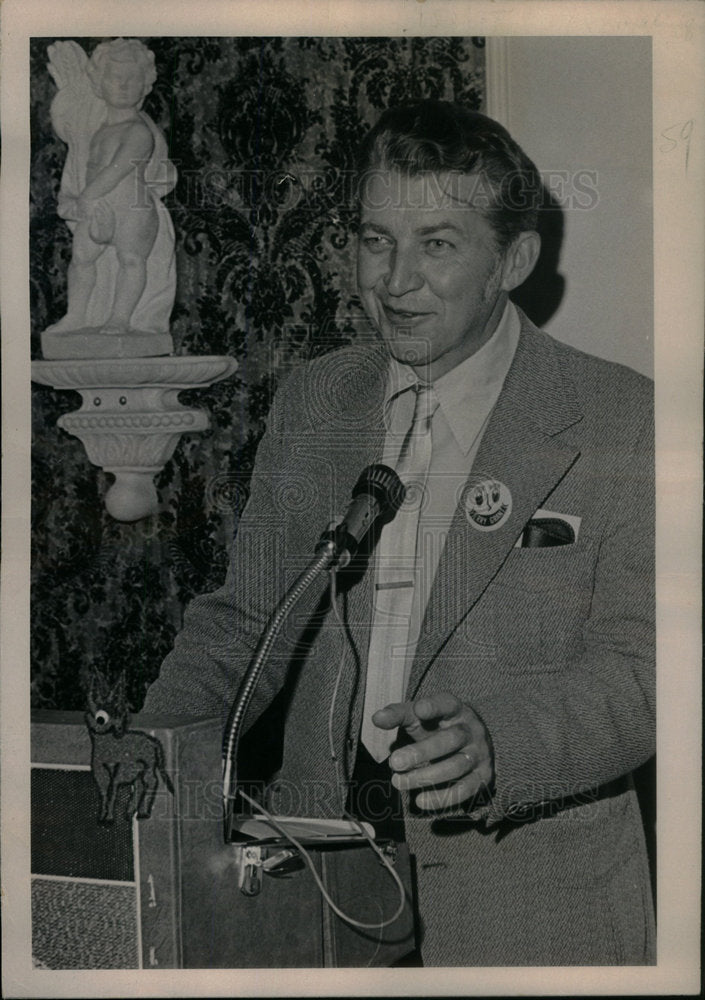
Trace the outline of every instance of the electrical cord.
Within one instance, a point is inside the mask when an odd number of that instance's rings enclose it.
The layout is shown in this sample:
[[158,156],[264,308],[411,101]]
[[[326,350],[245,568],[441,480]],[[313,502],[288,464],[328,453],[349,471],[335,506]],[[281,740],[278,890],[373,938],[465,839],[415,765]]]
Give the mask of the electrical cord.
[[384,865],[388,868],[398,886],[400,894],[400,903],[393,916],[382,922],[370,923],[360,921],[341,910],[331,897],[316,870],[308,850],[262,805],[238,788],[237,792],[250,806],[255,808],[277,831],[299,851],[301,856],[308,867],[327,905],[343,920],[348,923],[363,929],[380,929],[390,925],[400,917],[406,902],[404,887],[399,876],[381,850],[364,828],[360,822],[353,817],[349,817],[354,821]]
[[[379,924],[367,926],[383,928],[394,922],[402,913],[405,903],[405,896],[404,887],[397,873],[388,858],[369,835],[361,822],[346,809],[343,802],[342,807],[343,816],[356,824],[370,844],[384,866],[390,873],[394,879],[400,891],[400,904],[393,917]],[[341,780],[340,763],[335,750],[333,725],[335,705],[345,665],[345,653],[343,648],[341,652],[338,671],[331,700],[328,721],[328,729],[329,749],[336,773],[336,784],[339,789],[346,788],[346,782]],[[329,570],[331,607],[334,619],[344,634],[346,634],[345,625],[340,614],[338,605],[337,582],[337,571],[335,565]]]
[[[402,913],[406,902],[405,890],[399,874],[360,820],[348,812],[342,802],[341,807],[344,816],[355,825],[394,880],[399,890],[399,905],[392,916],[380,922],[371,923],[360,921],[341,910],[329,894],[316,870],[308,850],[263,806],[238,787],[232,790],[240,729],[271,647],[291,609],[322,569],[329,569],[330,575],[331,609],[336,623],[345,631],[338,604],[336,568],[331,563],[334,550],[333,542],[329,542],[301,575],[276,608],[259,643],[252,663],[244,679],[228,724],[223,773],[223,796],[226,804],[238,795],[263,816],[300,854],[309,869],[327,905],[345,922],[366,930],[380,930],[394,923]],[[344,789],[346,783],[341,780],[340,763],[335,752],[333,728],[334,711],[345,664],[345,650],[343,646],[328,716],[328,734],[330,754],[335,768],[337,789]]]

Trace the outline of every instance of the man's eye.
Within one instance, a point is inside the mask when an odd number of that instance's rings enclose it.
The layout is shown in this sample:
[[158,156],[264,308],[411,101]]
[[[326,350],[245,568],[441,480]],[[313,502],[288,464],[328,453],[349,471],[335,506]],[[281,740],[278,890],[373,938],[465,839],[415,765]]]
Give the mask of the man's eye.
[[443,239],[433,239],[428,241],[426,245],[429,252],[433,254],[440,254],[445,253],[452,249],[452,244]]
[[363,238],[363,243],[366,249],[374,253],[378,253],[386,251],[390,244],[388,238],[381,236],[368,236]]

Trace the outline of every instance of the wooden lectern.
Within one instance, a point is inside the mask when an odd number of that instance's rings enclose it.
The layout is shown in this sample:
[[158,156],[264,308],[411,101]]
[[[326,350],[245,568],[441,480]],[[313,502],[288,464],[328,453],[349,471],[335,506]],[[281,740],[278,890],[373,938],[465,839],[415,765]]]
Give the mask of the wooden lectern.
[[[239,886],[243,880],[243,848],[224,843],[221,790],[221,722],[145,715],[134,717],[129,728],[160,741],[172,792],[160,774],[149,818],[128,818],[132,793],[127,784],[118,788],[113,822],[100,822],[101,795],[91,767],[91,743],[82,713],[38,712],[32,718],[31,784],[33,957],[37,963],[53,969],[365,967],[389,966],[415,947],[410,865],[405,845],[399,845],[394,863],[406,887],[407,905],[392,925],[380,930],[361,930],[340,919],[325,903],[308,868],[285,875],[261,874],[255,895],[246,895]],[[368,845],[312,848],[315,866],[331,896],[342,910],[364,923],[381,922],[397,910],[398,887]],[[119,768],[112,777],[119,786]]]

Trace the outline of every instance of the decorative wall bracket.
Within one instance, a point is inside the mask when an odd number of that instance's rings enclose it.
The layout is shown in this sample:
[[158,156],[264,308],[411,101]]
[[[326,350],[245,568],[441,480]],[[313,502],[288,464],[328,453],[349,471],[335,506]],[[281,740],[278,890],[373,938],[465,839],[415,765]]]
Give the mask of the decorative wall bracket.
[[206,411],[184,407],[178,400],[179,391],[204,388],[233,374],[237,367],[235,359],[217,356],[165,356],[124,359],[91,359],[36,361],[32,363],[32,380],[57,389],[71,389],[79,392],[84,400],[81,408],[60,417],[56,424],[82,441],[90,461],[116,477],[105,497],[107,511],[119,521],[134,521],[157,512],[158,500],[153,478],[171,457],[181,434],[205,431],[210,425]]

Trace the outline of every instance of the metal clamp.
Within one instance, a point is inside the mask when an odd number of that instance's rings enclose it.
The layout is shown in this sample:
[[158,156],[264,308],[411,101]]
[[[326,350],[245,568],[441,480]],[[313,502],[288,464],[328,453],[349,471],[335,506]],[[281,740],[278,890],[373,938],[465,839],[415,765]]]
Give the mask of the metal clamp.
[[[387,860],[392,866],[396,866],[398,851],[398,847],[397,843],[393,841],[390,841],[381,847],[382,853],[386,856]],[[377,859],[379,864],[383,865],[384,863],[381,859]]]
[[270,876],[280,878],[289,877],[296,872],[301,870],[306,866],[298,851],[288,848],[268,857],[261,866],[264,873]]
[[238,887],[245,896],[257,896],[261,890],[261,871],[263,863],[263,848],[248,845],[237,848],[238,854]]
[[238,887],[243,894],[251,897],[259,894],[262,887],[262,873],[278,878],[289,877],[306,866],[297,851],[290,849],[284,849],[270,856],[266,853],[268,848],[255,845],[243,845],[237,847],[238,881]]

